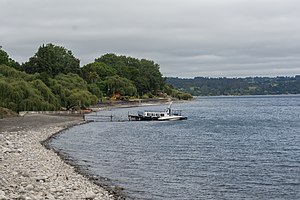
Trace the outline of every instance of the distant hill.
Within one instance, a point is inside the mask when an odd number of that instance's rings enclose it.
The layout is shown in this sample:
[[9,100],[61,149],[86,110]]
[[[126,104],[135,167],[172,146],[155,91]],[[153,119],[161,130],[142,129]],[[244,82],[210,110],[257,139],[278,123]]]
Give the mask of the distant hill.
[[166,78],[166,83],[170,84],[175,87],[183,91],[188,92],[195,96],[205,96],[228,95],[254,95],[289,94],[300,94],[300,74],[293,77],[284,77],[280,76],[276,77],[258,77],[236,78],[219,78],[197,77],[189,79],[174,77],[170,77]]

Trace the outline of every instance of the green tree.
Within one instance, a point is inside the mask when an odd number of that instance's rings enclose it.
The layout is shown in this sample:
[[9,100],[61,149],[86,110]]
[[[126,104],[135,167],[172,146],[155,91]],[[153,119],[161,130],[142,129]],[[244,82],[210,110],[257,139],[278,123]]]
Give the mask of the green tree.
[[[60,105],[68,110],[80,106],[84,107],[92,105],[97,103],[98,99],[97,95],[99,95],[99,98],[101,97],[101,92],[94,90],[93,86],[89,87],[89,86],[86,81],[83,80],[79,75],[70,73],[68,74],[61,74],[57,75],[54,79],[50,79],[49,82],[50,87],[52,91],[57,97],[59,100]],[[89,90],[90,88],[92,92],[96,92],[93,95]]]
[[103,93],[97,85],[98,84],[89,84],[88,87],[88,91],[92,93],[94,95],[98,97],[99,99],[103,97]]
[[72,73],[79,73],[80,70],[79,59],[75,58],[71,51],[66,49],[66,48],[60,46],[56,46],[50,43],[50,44],[40,46],[38,50],[33,57],[30,58],[29,61],[23,64],[22,67],[23,70],[28,73],[36,73],[36,72],[40,73],[45,72],[51,76],[52,77],[60,73],[65,73],[63,74]]
[[44,82],[39,79],[37,79],[31,82],[31,83],[35,89],[36,88],[39,92],[39,95],[43,97],[43,100],[51,104],[57,108],[59,107],[58,100],[55,96],[51,90]]
[[97,62],[102,62],[116,71],[116,74],[129,80],[131,80],[137,89],[138,94],[141,95],[146,93],[150,93],[156,95],[157,92],[162,90],[165,83],[162,75],[159,70],[159,65],[149,60],[143,59],[141,60],[134,58],[123,56],[118,56],[114,54],[106,54],[94,60]]
[[137,92],[135,85],[129,80],[125,78],[115,75],[116,76],[111,76],[106,78],[105,83],[105,90],[107,91],[107,95],[110,96],[117,92],[124,96],[134,96],[138,93]]
[[144,88],[144,91],[141,92],[146,92],[147,90],[152,93],[156,95],[157,91],[162,90],[165,83],[161,73],[159,70],[159,65],[151,61],[144,59],[142,59],[141,62],[141,71],[143,75],[142,77],[144,77],[149,86],[148,88]]
[[[58,108],[57,100],[50,90],[43,84],[40,80],[36,82],[28,82],[24,80],[11,78],[7,79],[8,78],[0,78],[0,106],[8,108],[15,111],[32,110],[53,110]],[[45,92],[43,95],[40,93]]]
[[94,63],[90,63],[81,68],[81,73],[83,78],[89,83],[95,83],[101,80],[104,80],[106,77],[116,75],[116,70],[115,70],[111,67],[107,66],[105,63],[99,62],[92,62]]
[[17,78],[28,78],[33,75],[29,75],[23,72],[21,72],[13,68],[8,66],[9,65],[0,65],[0,74],[6,77]]
[[89,91],[83,90],[72,90],[69,96],[68,96],[66,100],[67,103],[66,108],[68,109],[73,108],[77,106],[80,108],[84,108],[91,105],[95,105],[97,103],[98,99],[95,95],[92,95]]
[[59,74],[53,79],[55,80],[63,87],[67,89],[78,89],[87,90],[87,82],[81,78],[78,74],[69,73],[67,74]]
[[8,54],[6,53],[8,52],[6,52],[0,48],[0,65],[3,65],[1,64],[5,65],[18,69],[20,69],[20,64],[14,60],[10,58]]
[[9,57],[7,53],[1,49],[0,50],[0,64],[8,65],[9,63]]

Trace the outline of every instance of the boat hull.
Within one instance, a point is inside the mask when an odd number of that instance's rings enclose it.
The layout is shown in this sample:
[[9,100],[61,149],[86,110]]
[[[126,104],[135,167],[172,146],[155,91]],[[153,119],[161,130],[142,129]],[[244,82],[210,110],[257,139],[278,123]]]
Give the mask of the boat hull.
[[130,121],[171,121],[182,120],[186,120],[187,118],[188,117],[180,116],[174,116],[158,117],[151,117],[135,115],[130,115],[128,116]]
[[186,120],[187,118],[188,117],[180,116],[165,116],[167,117],[162,117],[158,118],[158,121],[171,121],[182,120]]
[[149,117],[145,116],[133,115],[129,115],[128,117],[130,121],[158,121],[158,117]]

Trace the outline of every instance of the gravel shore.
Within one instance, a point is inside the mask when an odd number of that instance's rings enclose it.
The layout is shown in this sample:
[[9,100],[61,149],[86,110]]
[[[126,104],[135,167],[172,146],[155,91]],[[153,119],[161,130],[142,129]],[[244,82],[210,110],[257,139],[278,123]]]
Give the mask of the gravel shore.
[[45,148],[41,143],[54,134],[66,128],[83,122],[81,117],[52,116],[51,115],[27,115],[23,117],[19,117],[4,119],[0,119],[0,200],[6,199],[31,200],[36,200],[47,199],[52,200],[57,199],[74,200],[81,199],[108,200],[115,198],[111,195],[104,189],[96,185],[83,176],[77,173],[75,168],[67,164],[55,153],[51,150]]

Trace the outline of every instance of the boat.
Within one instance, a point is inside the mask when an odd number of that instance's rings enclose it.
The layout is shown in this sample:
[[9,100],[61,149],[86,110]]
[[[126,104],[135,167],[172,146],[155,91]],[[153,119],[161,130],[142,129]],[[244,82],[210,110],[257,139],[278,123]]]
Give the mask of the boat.
[[188,118],[186,117],[181,115],[182,110],[175,110],[171,109],[171,107],[172,101],[169,106],[166,110],[162,111],[153,111],[147,110],[143,112],[138,112],[138,114],[136,115],[132,115],[128,114],[128,119],[131,121],[164,121],[181,120],[185,120]]

